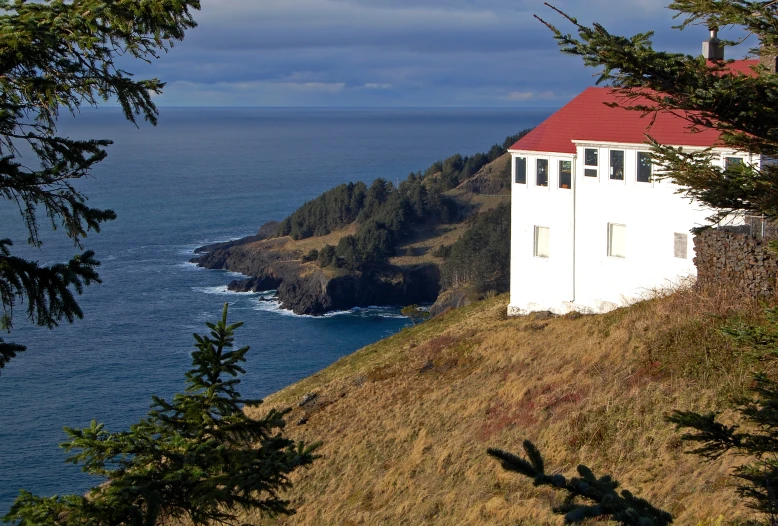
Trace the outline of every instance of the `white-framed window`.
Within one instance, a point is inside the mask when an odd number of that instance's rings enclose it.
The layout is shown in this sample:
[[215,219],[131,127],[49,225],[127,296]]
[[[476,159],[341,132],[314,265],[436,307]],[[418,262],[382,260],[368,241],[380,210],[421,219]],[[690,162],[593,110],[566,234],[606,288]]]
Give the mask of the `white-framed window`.
[[543,226],[534,226],[534,247],[533,252],[535,257],[547,258],[550,257],[550,228]]
[[526,167],[527,161],[526,157],[515,157],[515,183],[520,184],[526,184]]
[[610,150],[610,166],[609,164],[610,172],[610,180],[624,180],[624,160],[625,154],[624,150]]
[[592,177],[596,178],[598,175],[598,149],[594,148],[584,148],[584,177]]
[[724,167],[726,171],[733,168],[736,166],[744,164],[744,160],[742,157],[728,156],[724,158]]
[[537,159],[536,164],[536,186],[543,187],[548,187],[549,181],[549,175],[548,164],[549,164],[547,159]]
[[636,178],[637,182],[648,183],[652,182],[653,168],[652,158],[649,152],[637,152],[637,176]]
[[674,257],[683,259],[687,259],[688,245],[688,234],[684,233],[674,233]]
[[559,160],[559,171],[558,176],[559,184],[559,188],[564,189],[572,189],[572,161]]
[[626,225],[613,223],[608,223],[608,257],[625,258],[626,256]]

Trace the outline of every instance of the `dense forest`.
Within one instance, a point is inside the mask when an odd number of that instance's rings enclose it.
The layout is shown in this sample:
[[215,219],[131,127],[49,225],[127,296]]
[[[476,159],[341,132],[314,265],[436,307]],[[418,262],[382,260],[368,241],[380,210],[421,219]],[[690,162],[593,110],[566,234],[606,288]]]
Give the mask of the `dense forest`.
[[509,291],[510,241],[510,232],[511,222],[510,203],[504,203],[495,208],[476,216],[472,226],[463,236],[452,245],[439,247],[436,255],[447,258],[442,270],[443,285],[447,288],[456,288],[468,286],[479,295],[492,290],[499,293]]
[[471,156],[454,155],[444,160],[436,162],[423,172],[412,173],[396,187],[385,179],[376,179],[369,187],[361,182],[340,185],[307,202],[279,224],[277,236],[291,236],[294,240],[324,235],[355,222],[359,225],[357,232],[341,239],[336,247],[327,245],[321,250],[313,250],[303,259],[316,262],[321,266],[333,266],[356,270],[384,262],[395,253],[395,248],[406,236],[413,226],[424,223],[448,223],[459,220],[463,212],[457,201],[445,193],[477,173],[483,167],[503,155],[509,147],[530,130],[524,130],[517,134],[506,137],[502,144],[494,144],[487,153],[478,153]]

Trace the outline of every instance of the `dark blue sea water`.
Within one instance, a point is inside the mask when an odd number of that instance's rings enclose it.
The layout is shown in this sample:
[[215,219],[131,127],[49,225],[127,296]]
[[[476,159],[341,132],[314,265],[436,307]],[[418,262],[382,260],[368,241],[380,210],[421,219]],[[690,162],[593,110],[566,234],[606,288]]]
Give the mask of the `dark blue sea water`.
[[[114,139],[108,158],[94,170],[94,177],[80,185],[93,206],[115,209],[119,218],[88,238],[84,246],[96,251],[104,284],[87,288],[81,299],[85,319],[51,330],[27,326],[18,310],[10,340],[28,345],[29,350],[12,361],[0,374],[0,517],[6,513],[21,487],[41,495],[83,492],[97,482],[64,462],[66,455],[57,445],[66,438],[62,426],[85,427],[92,418],[105,423],[111,431],[125,429],[145,414],[152,394],[168,397],[183,387],[183,373],[188,369],[193,331],[204,331],[204,322],[216,319],[224,302],[230,302],[230,319],[246,322],[237,335],[238,344],[251,346],[241,390],[246,397],[262,397],[327,366],[344,355],[395,332],[408,324],[395,309],[369,309],[316,318],[290,315],[250,294],[231,294],[226,291],[229,273],[199,269],[187,262],[198,245],[253,234],[266,220],[281,219],[301,204],[339,183],[383,177],[393,182],[456,152],[467,154],[485,150],[508,135],[541,122],[552,110],[486,109],[162,109],[158,128],[142,125],[137,130],[114,109],[100,109],[62,120],[62,132],[72,137]],[[0,237],[12,237],[17,253],[46,263],[63,260],[78,252],[62,235],[49,232],[44,223],[44,248],[38,252],[27,247],[17,211],[6,201],[0,201]]]

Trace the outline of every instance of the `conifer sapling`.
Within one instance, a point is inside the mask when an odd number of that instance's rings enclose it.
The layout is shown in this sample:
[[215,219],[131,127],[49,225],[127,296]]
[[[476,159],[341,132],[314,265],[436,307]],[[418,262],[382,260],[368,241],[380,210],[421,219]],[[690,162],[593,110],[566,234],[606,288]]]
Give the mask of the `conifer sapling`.
[[85,472],[107,479],[106,483],[93,488],[86,496],[73,495],[44,498],[22,491],[4,521],[17,521],[19,526],[122,525],[156,525],[171,519],[186,518],[194,524],[236,523],[240,511],[256,510],[267,515],[290,514],[294,511],[278,492],[292,487],[288,476],[299,467],[310,465],[318,456],[314,453],[319,444],[308,445],[283,437],[285,411],[271,410],[259,420],[249,417],[242,408],[258,405],[262,400],[243,399],[237,389],[248,347],[234,348],[234,332],[242,323],[227,324],[227,304],[217,324],[207,323],[210,334],[194,335],[196,349],[192,354],[193,368],[186,373],[186,389],[170,401],[154,396],[149,414],[128,431],[112,433],[94,421],[85,429],[65,429],[70,438],[62,447],[73,454],[67,461],[80,465]]

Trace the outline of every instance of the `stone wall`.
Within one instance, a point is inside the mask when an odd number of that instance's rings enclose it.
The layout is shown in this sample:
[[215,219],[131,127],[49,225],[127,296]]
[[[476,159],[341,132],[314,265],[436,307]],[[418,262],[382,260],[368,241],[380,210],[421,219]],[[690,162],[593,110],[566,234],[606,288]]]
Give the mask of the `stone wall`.
[[765,233],[765,237],[761,239],[761,228],[754,228],[748,224],[740,227],[707,229],[693,239],[696,255],[694,261],[697,268],[697,285],[701,290],[710,291],[724,289],[744,293],[750,297],[774,296],[778,290],[778,258],[767,249],[769,241],[776,238]]

